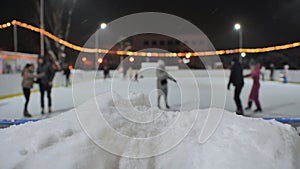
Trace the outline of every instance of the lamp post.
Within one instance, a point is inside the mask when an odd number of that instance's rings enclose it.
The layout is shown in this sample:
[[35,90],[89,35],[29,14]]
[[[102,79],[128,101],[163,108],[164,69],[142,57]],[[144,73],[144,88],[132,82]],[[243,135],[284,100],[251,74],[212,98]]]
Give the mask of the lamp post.
[[[44,29],[44,0],[40,0],[40,27],[43,31]],[[43,58],[44,56],[44,36],[42,32],[40,34],[40,54]]]
[[[95,34],[95,48],[98,49],[99,44],[99,36],[98,29]],[[97,50],[95,54],[95,67],[96,71],[98,67],[98,63],[97,60],[98,62],[98,57],[99,55],[98,50]],[[101,23],[99,26],[100,29],[103,30],[107,27],[107,24],[105,23]]]
[[[237,22],[234,26],[234,29],[238,31],[239,33],[239,49],[241,49],[243,44],[243,39],[242,28],[240,24],[238,23]],[[242,56],[242,52],[240,50],[239,54],[240,52],[240,56]]]
[[14,43],[14,52],[17,52],[18,50],[18,45],[17,30],[17,26],[15,23],[13,26],[13,37],[14,41],[13,39]]

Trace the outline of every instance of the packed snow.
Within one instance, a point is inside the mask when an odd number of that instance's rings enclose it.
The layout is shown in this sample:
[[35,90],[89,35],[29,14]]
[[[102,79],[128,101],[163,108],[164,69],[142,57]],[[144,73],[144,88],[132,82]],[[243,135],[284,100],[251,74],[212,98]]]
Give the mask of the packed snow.
[[[12,127],[0,130],[0,151],[0,169],[38,169],[42,168],[71,169],[77,168],[81,169],[106,168],[137,168],[141,169],[148,168],[160,168],[187,169],[194,168],[217,169],[231,169],[235,168],[246,169],[280,169],[284,168],[291,169],[300,169],[300,139],[296,131],[291,126],[272,121],[268,121],[238,116],[230,112],[215,108],[186,111],[164,111],[152,106],[147,95],[139,93],[132,94],[129,98],[125,98],[115,93],[105,93],[92,98],[76,108],[51,118],[32,123]],[[166,143],[171,142],[170,138],[176,138],[177,131],[169,138],[167,137],[148,143],[147,147],[137,142],[135,138],[149,138],[172,131],[174,126],[180,116],[189,117],[181,123],[182,128],[189,126],[194,122],[190,131],[173,147],[165,147]],[[208,113],[216,114],[224,112],[223,117],[217,129],[206,143],[200,144],[198,139]],[[144,152],[152,153],[152,151],[160,150],[150,157],[140,158],[126,158],[133,154],[140,157],[147,156]],[[115,138],[111,130],[126,136],[132,139],[125,140]],[[140,119],[139,114],[142,110],[150,113],[145,119]],[[145,120],[140,124],[127,119],[137,117],[136,120]],[[112,149],[106,148],[111,145],[119,145]],[[106,122],[101,121],[101,116]],[[194,114],[198,114],[196,120]]]

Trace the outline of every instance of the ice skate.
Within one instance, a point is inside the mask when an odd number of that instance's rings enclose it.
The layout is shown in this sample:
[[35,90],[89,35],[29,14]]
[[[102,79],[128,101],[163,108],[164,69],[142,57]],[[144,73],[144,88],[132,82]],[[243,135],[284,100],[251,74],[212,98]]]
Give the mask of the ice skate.
[[25,118],[26,117],[32,117],[32,116],[26,109],[23,114]]

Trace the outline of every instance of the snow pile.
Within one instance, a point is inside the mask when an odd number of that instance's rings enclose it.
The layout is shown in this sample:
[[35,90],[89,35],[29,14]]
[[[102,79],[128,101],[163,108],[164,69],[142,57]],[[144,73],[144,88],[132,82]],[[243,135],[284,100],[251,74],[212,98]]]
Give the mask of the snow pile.
[[[231,169],[235,168],[244,169],[280,169],[284,168],[291,169],[300,169],[300,138],[292,127],[272,121],[267,121],[237,116],[232,113],[225,111],[223,118],[217,130],[205,144],[198,144],[198,138],[208,112],[216,113],[224,110],[218,109],[195,110],[188,112],[165,112],[151,106],[145,95],[133,95],[128,100],[116,95],[105,94],[96,97],[97,107],[95,109],[95,99],[91,99],[75,110],[71,110],[53,118],[0,130],[0,169],[7,169],[69,169],[78,168],[82,169],[111,168],[158,168],[189,169],[194,168],[217,169]],[[116,152],[122,151],[124,156],[131,152],[144,154],[145,145],[137,144],[134,139],[127,141],[112,139],[112,133],[104,126],[107,122],[114,130],[129,137],[144,138],[155,136],[168,130],[168,126],[172,125],[177,120],[180,113],[187,113],[192,119],[194,112],[199,112],[195,124],[188,134],[177,146],[162,154],[148,158],[136,159],[114,155],[104,150],[97,145],[98,141],[103,144],[117,144]],[[99,121],[95,115],[99,113],[100,109],[106,122]],[[146,151],[163,144],[164,140],[160,143],[154,142],[150,147],[146,147]],[[140,117],[146,117],[144,123],[135,124],[133,120],[144,120]],[[193,119],[183,121],[183,126],[191,123]],[[88,130],[89,137],[86,133]]]

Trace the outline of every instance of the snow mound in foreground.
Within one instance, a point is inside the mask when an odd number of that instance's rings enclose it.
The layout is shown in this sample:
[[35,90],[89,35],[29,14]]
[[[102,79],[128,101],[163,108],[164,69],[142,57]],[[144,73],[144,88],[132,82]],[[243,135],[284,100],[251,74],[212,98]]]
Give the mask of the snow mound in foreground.
[[[292,127],[273,121],[265,121],[261,119],[255,119],[238,116],[232,113],[225,111],[221,122],[217,130],[205,144],[198,144],[198,138],[208,113],[217,113],[225,110],[219,109],[196,110],[189,112],[164,112],[156,108],[152,108],[144,95],[136,95],[128,100],[114,95],[113,101],[110,94],[106,94],[95,97],[98,103],[98,107],[102,112],[103,116],[111,126],[117,131],[125,135],[132,137],[139,137],[143,138],[156,135],[167,130],[167,126],[171,125],[180,113],[184,113],[199,112],[198,116],[193,127],[188,134],[179,144],[169,151],[159,155],[148,158],[138,159],[128,158],[111,154],[98,146],[86,135],[79,122],[77,116],[83,121],[90,121],[88,128],[92,130],[90,134],[103,140],[105,144],[114,143],[119,144],[124,154],[129,151],[137,152],[144,149],[143,145],[139,145],[134,142],[123,142],[120,140],[112,140],[108,131],[103,124],[98,122],[94,116],[98,111],[95,107],[94,98],[79,106],[82,112],[78,112],[78,116],[74,109],[52,118],[33,123],[29,123],[0,130],[0,157],[1,161],[0,166],[1,169],[70,169],[77,168],[88,169],[105,168],[109,169],[114,168],[137,168],[141,169],[152,168],[192,169],[196,168],[213,169],[231,169],[235,168],[242,169],[296,169],[300,168],[300,139],[296,132]],[[120,115],[120,111],[127,117],[134,117],[139,115],[137,110],[141,110],[146,111],[150,114],[144,116],[154,119],[154,122],[145,124],[137,125],[130,121],[125,119]],[[129,104],[131,104],[137,109],[131,109]],[[151,146],[159,146],[156,142]],[[188,120],[184,123],[192,122]],[[138,120],[142,120],[139,116]],[[118,106],[116,109],[116,102]]]

